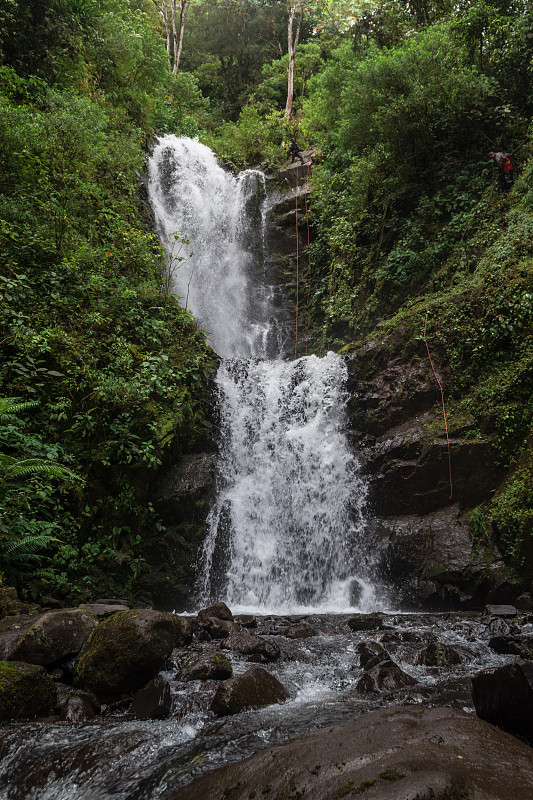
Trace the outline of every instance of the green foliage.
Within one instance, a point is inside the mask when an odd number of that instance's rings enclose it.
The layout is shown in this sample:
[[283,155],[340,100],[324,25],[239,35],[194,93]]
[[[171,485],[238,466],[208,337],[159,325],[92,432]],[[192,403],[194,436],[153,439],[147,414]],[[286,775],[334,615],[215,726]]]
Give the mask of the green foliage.
[[[79,481],[79,476],[69,468],[56,462],[59,450],[44,443],[41,438],[28,432],[17,415],[36,407],[36,402],[21,402],[19,398],[0,398],[0,583],[3,577],[11,582],[16,581],[36,567],[42,568],[44,560],[43,551],[58,541],[55,535],[58,526],[52,518],[52,509],[57,488],[56,478],[62,481]],[[45,457],[35,457],[35,452]]]
[[[158,468],[166,461],[198,446],[206,429],[207,381],[213,358],[192,316],[162,291],[164,254],[138,196],[138,175],[144,164],[145,131],[162,108],[171,127],[179,119],[192,126],[208,107],[191,76],[168,76],[164,47],[151,21],[148,2],[119,0],[47,0],[42,4],[11,2],[7,27],[40,17],[57,35],[57,49],[39,29],[16,31],[17,48],[3,40],[3,64],[0,68],[0,334],[2,349],[0,377],[5,393],[22,400],[16,406],[0,402],[0,496],[3,567],[22,593],[58,592],[71,599],[108,591],[131,594],[164,527],[148,499]],[[30,73],[40,60],[39,75]],[[45,544],[48,561],[41,560]],[[34,410],[26,421],[20,415]]]

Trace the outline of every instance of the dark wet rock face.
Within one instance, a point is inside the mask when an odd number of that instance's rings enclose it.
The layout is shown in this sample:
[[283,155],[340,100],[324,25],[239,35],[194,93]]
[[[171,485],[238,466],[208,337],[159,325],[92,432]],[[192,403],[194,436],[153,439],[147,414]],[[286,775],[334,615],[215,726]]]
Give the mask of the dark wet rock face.
[[472,688],[473,698],[477,714],[481,718],[516,735],[524,737],[533,744],[533,661],[525,661],[506,665],[495,670],[483,672],[474,677],[472,681]]
[[170,683],[160,675],[153,679],[145,686],[135,694],[129,712],[134,719],[143,720],[159,720],[167,718],[170,714],[172,702],[171,698]]
[[231,611],[225,603],[220,601],[211,606],[200,611],[197,616],[197,622],[201,623],[207,621],[210,617],[219,620],[233,621],[233,615]]
[[225,680],[231,677],[233,672],[231,662],[225,656],[220,653],[214,652],[208,652],[191,656],[185,663],[176,675],[176,680],[183,681],[202,680]]
[[456,650],[438,641],[434,641],[429,644],[418,652],[415,657],[415,664],[433,667],[450,667],[461,663],[461,656]]
[[358,682],[356,687],[359,692],[390,692],[402,688],[415,685],[417,681],[405,672],[391,659],[387,657],[373,665],[367,664],[367,670]]
[[[490,437],[471,436],[472,422],[466,419],[449,429],[453,490],[450,486],[448,443],[443,421],[436,410],[440,401],[440,394],[423,342],[414,339],[410,330],[400,327],[394,333],[373,336],[348,359],[352,385],[352,426],[359,443],[359,451],[370,486],[370,504],[377,517],[375,540],[380,553],[376,570],[392,585],[397,600],[401,605],[438,610],[478,608],[492,598],[500,600],[513,591],[503,562],[494,542],[474,543],[468,524],[470,511],[491,497],[503,476]],[[437,355],[437,368],[445,390],[448,376],[445,368],[439,368]]]
[[382,617],[378,614],[357,614],[347,620],[347,626],[353,631],[369,631],[382,629],[384,626]]
[[220,716],[225,716],[235,714],[247,709],[256,709],[276,703],[281,703],[289,698],[289,693],[277,679],[263,668],[255,666],[251,668],[241,675],[230,679],[219,686],[211,703],[211,711]]
[[532,754],[529,747],[490,725],[459,710],[447,708],[425,708],[409,706],[392,706],[339,726],[313,732],[281,746],[262,751],[241,762],[215,771],[170,795],[169,800],[207,800],[227,796],[234,800],[247,800],[252,797],[307,798],[314,800],[338,800],[363,794],[367,789],[372,800],[456,800],[515,800],[533,796]]
[[0,721],[27,719],[49,713],[56,703],[57,692],[55,684],[48,675],[43,667],[14,661],[0,661]]
[[250,634],[248,631],[243,630],[233,632],[221,642],[221,648],[229,650],[239,654],[254,657],[253,660],[260,660],[263,662],[269,662],[274,661],[280,656],[280,649],[274,644],[265,640],[258,636]]
[[149,610],[133,610],[116,614],[103,621],[94,632],[80,654],[76,669],[76,684],[93,692],[102,700],[106,701],[139,688],[158,673],[182,635],[182,627],[178,618],[171,614]]

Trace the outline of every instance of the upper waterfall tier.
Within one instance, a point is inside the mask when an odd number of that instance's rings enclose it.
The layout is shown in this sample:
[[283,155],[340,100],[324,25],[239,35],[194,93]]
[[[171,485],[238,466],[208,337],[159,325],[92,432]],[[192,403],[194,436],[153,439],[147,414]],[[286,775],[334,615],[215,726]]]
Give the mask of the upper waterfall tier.
[[149,166],[149,192],[161,237],[167,249],[170,290],[182,298],[182,304],[191,310],[201,325],[210,335],[210,342],[219,355],[226,357],[248,357],[271,358],[282,354],[287,336],[280,321],[279,307],[281,303],[279,292],[265,270],[266,231],[265,175],[257,170],[246,170],[236,177],[222,169],[211,150],[197,141],[170,135],[158,139]]

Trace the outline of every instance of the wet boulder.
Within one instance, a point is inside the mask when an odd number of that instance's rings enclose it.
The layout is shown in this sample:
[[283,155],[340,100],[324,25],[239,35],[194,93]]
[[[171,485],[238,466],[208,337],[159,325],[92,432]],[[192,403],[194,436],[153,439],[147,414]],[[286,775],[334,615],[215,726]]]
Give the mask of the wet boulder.
[[377,642],[373,641],[363,642],[358,644],[357,649],[360,659],[360,665],[363,669],[367,670],[371,669],[377,664],[388,659],[389,655],[383,646]]
[[533,741],[533,661],[523,661],[512,664],[508,664],[492,671],[481,672],[472,679],[472,694],[477,716],[513,734],[526,737],[529,741]]
[[258,666],[254,666],[241,675],[229,679],[219,686],[211,703],[211,710],[219,716],[225,716],[235,714],[248,709],[255,709],[286,701],[289,697],[289,693],[277,679],[263,668]]
[[91,693],[80,691],[72,691],[66,698],[60,707],[60,719],[71,724],[82,724],[91,720],[95,717],[99,710],[99,705],[95,697]]
[[253,615],[243,614],[234,618],[235,622],[246,628],[257,628],[257,620]]
[[371,631],[383,629],[384,625],[382,617],[379,614],[373,613],[371,614],[357,614],[348,619],[347,622],[348,627],[353,631]]
[[494,636],[489,641],[489,647],[495,652],[499,654],[504,654],[517,655],[526,660],[533,658],[533,637],[508,635],[506,636]]
[[197,633],[198,638],[202,640],[219,639],[227,638],[230,634],[240,630],[240,626],[236,625],[233,621],[222,620],[215,617],[208,617],[198,626]]
[[28,624],[16,625],[11,626],[11,630],[3,632],[0,636],[0,649],[5,659],[19,661],[46,666],[79,653],[93,631],[98,627],[99,621],[94,615],[83,609],[62,609],[47,612]]
[[76,665],[75,679],[76,685],[94,692],[101,701],[108,701],[140,688],[158,673],[179,641],[182,632],[180,623],[173,614],[146,609],[118,613],[104,620],[92,634],[81,652]]
[[221,648],[226,649],[239,654],[249,656],[249,660],[258,660],[263,663],[275,661],[280,657],[280,649],[274,644],[265,640],[259,636],[251,634],[247,630],[233,631],[228,637],[221,642]]
[[435,640],[428,644],[416,653],[414,663],[418,665],[433,667],[449,667],[461,663],[461,657],[459,653],[451,647]]
[[340,725],[310,732],[278,746],[263,749],[246,759],[226,765],[197,777],[189,784],[170,791],[166,800],[217,800],[225,795],[233,800],[247,800],[251,798],[304,798],[308,800],[364,800],[368,797],[374,800],[467,800],[522,800],[533,797],[532,751],[527,745],[470,714],[454,708],[430,708],[394,705],[370,713]]
[[166,719],[170,714],[172,702],[169,682],[159,674],[135,694],[129,712],[135,719],[142,720],[156,720]]
[[507,605],[503,604],[497,605],[492,605],[490,604],[485,606],[485,614],[493,616],[501,617],[509,619],[516,617],[518,613],[516,607],[512,605]]
[[205,652],[192,657],[185,663],[176,675],[175,679],[181,681],[204,680],[225,680],[231,677],[233,672],[230,661],[220,653],[211,653]]
[[219,601],[213,605],[200,611],[197,616],[197,623],[205,622],[208,618],[212,618],[229,621],[233,621],[233,615],[231,611],[224,602]]
[[290,639],[298,639],[309,638],[317,635],[317,630],[307,622],[301,622],[296,624],[287,626],[283,626],[279,628],[279,634]]
[[42,666],[13,661],[0,661],[0,721],[4,721],[33,718],[37,716],[49,713],[55,705],[57,693],[56,686]]
[[362,692],[386,692],[395,690],[416,684],[416,680],[406,673],[394,662],[389,658],[379,662],[379,663],[372,667],[361,677],[356,686],[357,691]]

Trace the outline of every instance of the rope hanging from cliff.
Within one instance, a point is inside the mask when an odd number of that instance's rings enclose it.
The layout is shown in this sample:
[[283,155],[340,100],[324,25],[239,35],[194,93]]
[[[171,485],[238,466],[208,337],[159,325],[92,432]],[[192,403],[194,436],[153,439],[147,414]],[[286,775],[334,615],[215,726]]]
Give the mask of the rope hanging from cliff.
[[308,280],[306,302],[306,323],[305,334],[306,356],[308,353],[309,334],[310,318],[309,306],[310,298],[311,274],[310,242],[310,234],[308,210],[307,195],[309,191],[310,166],[308,161],[307,166],[306,186],[304,195],[307,230],[307,243],[308,265]]
[[426,312],[424,331],[424,342],[425,342],[429,360],[436,380],[439,386],[441,397],[443,414],[445,425],[448,453],[449,471],[450,493],[450,500],[452,499],[453,493],[452,477],[451,458],[451,453],[449,436],[447,422],[444,399],[443,387],[438,377],[432,360],[426,335],[428,315],[429,312],[427,307]]
[[[297,191],[298,187],[296,187],[296,194],[295,199],[296,203],[295,212],[296,247],[296,290],[295,313],[295,342],[294,357],[297,358],[298,338],[298,324],[299,302],[299,245],[298,222],[298,196]],[[299,172],[299,167],[296,168]]]

